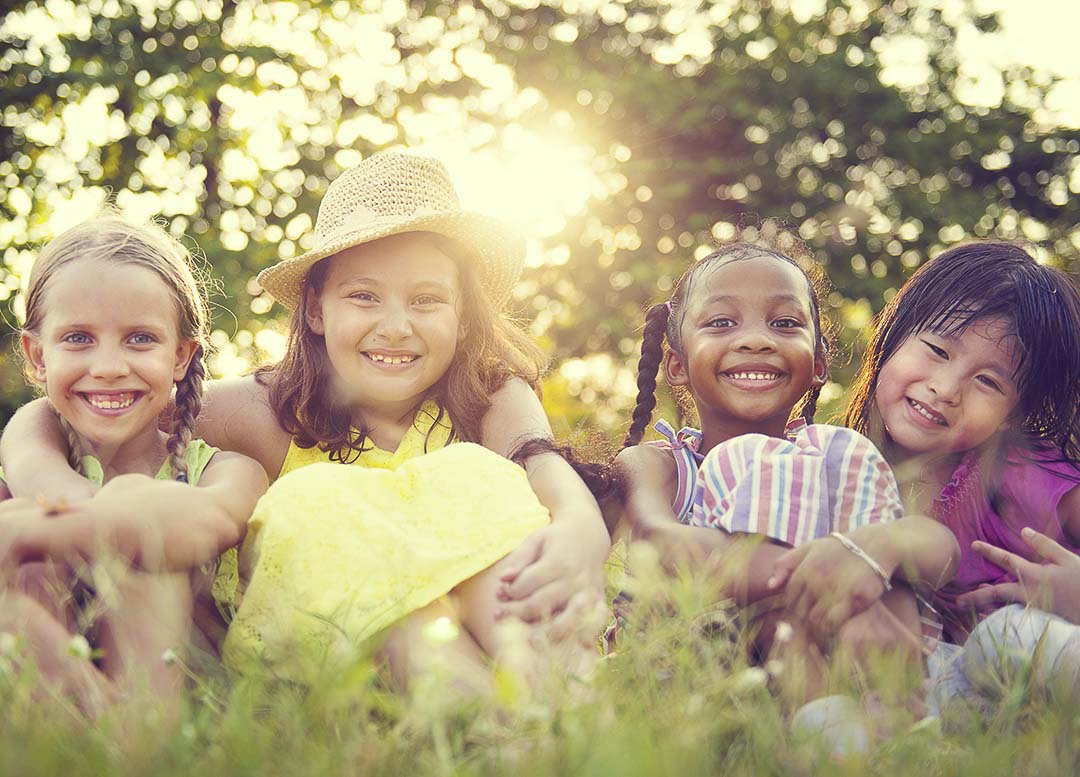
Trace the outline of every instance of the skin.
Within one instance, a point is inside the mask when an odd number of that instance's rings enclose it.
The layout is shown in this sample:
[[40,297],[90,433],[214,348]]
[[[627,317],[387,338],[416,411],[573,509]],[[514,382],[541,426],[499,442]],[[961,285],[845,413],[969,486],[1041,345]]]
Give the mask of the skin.
[[[682,352],[671,349],[664,360],[664,372],[670,385],[688,387],[701,419],[702,453],[739,434],[754,432],[782,436],[793,406],[812,386],[823,384],[828,365],[817,351],[805,276],[796,268],[773,257],[764,256],[720,265],[693,281],[680,329]],[[719,580],[705,572],[703,578],[718,586],[719,596],[731,596],[742,605],[767,595],[771,563],[785,551],[780,546],[679,523],[671,504],[677,488],[677,470],[670,454],[653,446],[639,445],[622,450],[615,461],[628,485],[624,515],[634,536],[654,543],[667,567],[724,571]],[[744,377],[749,373],[768,378],[763,380]]]
[[[56,272],[45,291],[43,319],[38,333],[23,335],[22,344],[28,365],[52,404],[84,439],[105,470],[104,488],[85,488],[62,502],[11,498],[0,505],[0,566],[17,588],[6,591],[15,621],[24,629],[51,682],[80,696],[79,703],[92,715],[108,700],[130,695],[142,681],[161,699],[174,698],[183,680],[178,670],[159,661],[163,650],[187,642],[193,600],[187,572],[236,542],[266,480],[257,463],[235,454],[218,454],[207,466],[198,487],[152,479],[166,457],[165,437],[157,427],[174,383],[185,375],[197,344],[178,335],[178,316],[168,288],[153,272],[137,266],[88,260],[69,264]],[[72,615],[42,581],[71,578],[63,569],[88,564],[95,570],[110,564],[115,587],[95,628],[102,666],[59,659],[72,637]]]
[[[525,466],[532,487],[552,515],[552,523],[534,533],[513,553],[485,573],[485,585],[468,587],[478,614],[470,630],[485,650],[496,644],[497,620],[506,618],[526,620],[554,638],[581,640],[593,614],[604,598],[603,568],[611,542],[594,499],[569,465],[554,453],[531,457]],[[358,276],[383,283],[383,293],[374,295],[380,302],[368,298],[369,289],[360,291],[361,301],[351,301],[340,285],[326,284],[314,318],[307,323],[335,335],[334,354],[341,357],[339,376],[367,374],[377,367],[358,360],[347,341],[371,349],[415,349],[418,355],[448,331],[456,344],[458,329],[443,304],[439,304],[440,330],[432,333],[426,322],[431,311],[406,305],[407,295],[385,294],[396,276],[372,274],[382,265],[397,266],[423,254],[438,268],[446,270],[446,258],[432,243],[416,235],[403,235],[362,246],[344,256],[343,267],[330,267],[332,280],[347,281],[349,266],[370,259],[370,268]],[[250,377],[208,382],[195,434],[220,448],[245,454],[259,463],[272,480],[280,472],[291,438],[279,425],[270,406],[267,389]],[[94,487],[70,469],[65,458],[66,445],[46,407],[33,402],[18,412],[5,430],[0,449],[9,464],[5,470],[16,493],[47,493],[53,498],[71,498],[93,493]],[[537,395],[525,381],[511,378],[491,396],[491,405],[481,422],[480,443],[503,456],[507,455],[524,439],[553,434]],[[394,449],[413,417],[402,409],[418,390],[411,367],[381,378],[390,392],[379,400],[358,406],[357,420],[366,423],[379,447]],[[389,303],[391,314],[388,321],[373,331],[360,322]],[[346,323],[352,334],[336,340],[338,322]],[[417,333],[431,333],[422,346]],[[444,272],[440,279],[446,287],[452,285]]]

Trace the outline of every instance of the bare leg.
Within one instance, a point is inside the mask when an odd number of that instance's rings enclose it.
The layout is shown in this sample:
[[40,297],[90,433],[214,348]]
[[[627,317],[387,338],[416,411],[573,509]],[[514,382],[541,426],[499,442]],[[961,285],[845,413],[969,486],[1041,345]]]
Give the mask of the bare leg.
[[192,598],[189,575],[185,572],[166,574],[149,574],[125,569],[115,576],[110,591],[101,593],[106,601],[106,611],[96,628],[97,642],[103,653],[102,664],[107,675],[129,695],[141,690],[149,691],[156,699],[167,703],[177,699],[183,686],[183,674],[179,666],[162,661],[166,650],[179,648],[188,642],[191,630]]
[[535,686],[552,678],[556,669],[583,676],[595,665],[598,655],[596,649],[585,646],[574,636],[561,640],[552,639],[544,623],[526,625],[516,620],[499,621],[494,614],[497,604],[496,593],[501,584],[501,576],[508,569],[504,559],[458,585],[451,593],[458,606],[463,624],[482,649],[498,663],[519,673],[526,681]]
[[492,691],[490,668],[483,652],[468,632],[461,627],[457,612],[450,601],[444,597],[409,615],[390,629],[377,655],[378,659],[387,665],[392,686],[399,689],[408,689],[419,675],[435,670],[449,672],[451,685],[461,694],[469,697],[486,696]]
[[96,717],[118,698],[117,690],[110,681],[87,657],[76,655],[69,649],[74,635],[39,603],[24,594],[13,592],[0,593],[0,632],[9,632],[25,640],[27,658],[34,662],[48,688],[71,700],[89,717]]

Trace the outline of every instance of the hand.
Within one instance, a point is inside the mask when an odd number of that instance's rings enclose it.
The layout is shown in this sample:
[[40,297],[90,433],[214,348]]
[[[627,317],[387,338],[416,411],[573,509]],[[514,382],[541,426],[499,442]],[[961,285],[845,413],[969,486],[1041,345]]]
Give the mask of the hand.
[[1058,615],[1075,624],[1080,624],[1080,557],[1048,537],[1029,528],[1023,528],[1021,536],[1043,561],[1043,563],[1029,561],[1013,553],[981,541],[975,541],[971,547],[986,559],[1017,577],[1017,581],[984,586],[958,597],[957,602],[982,610],[1006,603],[1028,604]]
[[25,541],[27,530],[37,522],[46,520],[49,513],[38,500],[23,498],[12,498],[0,502],[0,575],[6,577],[13,574],[15,569],[26,560],[26,545]]
[[776,560],[772,576],[766,585],[771,591],[786,590],[786,608],[793,618],[806,623],[816,642],[823,642],[853,616],[868,609],[879,600],[886,590],[881,577],[863,560],[847,549],[836,538],[824,537],[788,551]]
[[[905,586],[898,586],[868,608],[853,616],[841,625],[836,635],[836,650],[859,665],[868,667],[877,655],[902,653],[913,660],[928,651],[916,629],[919,622],[918,609],[911,591]],[[905,622],[894,609],[910,622]]]
[[605,590],[604,566],[610,549],[610,541],[601,523],[595,533],[585,521],[561,520],[535,531],[506,559],[507,571],[501,576],[496,617],[515,617],[530,623],[564,612],[573,598],[575,609],[579,607],[589,610],[596,602],[603,602]]

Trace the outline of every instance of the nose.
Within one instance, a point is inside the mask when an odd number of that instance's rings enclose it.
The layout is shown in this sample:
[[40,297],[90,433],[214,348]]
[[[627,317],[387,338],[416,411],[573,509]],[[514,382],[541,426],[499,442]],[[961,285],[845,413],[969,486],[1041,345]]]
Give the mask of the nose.
[[130,366],[121,346],[115,345],[103,344],[96,349],[89,371],[92,377],[107,380],[125,377],[130,373]]
[[772,333],[767,324],[763,323],[744,323],[738,330],[732,345],[735,349],[741,352],[771,352],[775,350],[775,344]]
[[927,383],[929,389],[940,401],[953,406],[959,399],[961,388],[961,383],[957,375],[951,370],[946,367],[932,373]]
[[376,329],[377,334],[391,342],[402,340],[410,336],[413,331],[412,322],[408,310],[405,306],[396,304],[388,304],[384,307]]

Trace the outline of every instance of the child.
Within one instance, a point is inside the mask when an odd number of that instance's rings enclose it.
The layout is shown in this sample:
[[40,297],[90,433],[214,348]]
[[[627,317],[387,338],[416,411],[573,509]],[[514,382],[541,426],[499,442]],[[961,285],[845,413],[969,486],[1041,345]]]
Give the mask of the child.
[[[262,272],[259,283],[294,312],[287,353],[281,363],[247,378],[210,385],[200,433],[216,444],[252,455],[279,481],[252,518],[252,579],[225,647],[231,664],[306,681],[326,656],[343,647],[327,623],[342,623],[348,645],[396,622],[385,650],[396,673],[408,676],[433,648],[409,636],[444,616],[464,632],[450,644],[451,658],[473,667],[483,657],[503,653],[500,619],[544,620],[557,633],[575,633],[581,614],[603,596],[603,565],[609,544],[596,504],[569,467],[554,455],[538,456],[528,461],[528,480],[552,518],[506,461],[476,446],[446,444],[463,439],[502,455],[523,437],[551,434],[533,389],[543,362],[536,346],[500,312],[522,267],[523,244],[493,221],[462,211],[443,166],[423,157],[389,153],[372,156],[334,180],[320,206],[313,251]],[[23,439],[41,436],[41,421],[32,417],[16,430]]]
[[[817,297],[807,272],[785,253],[739,242],[709,255],[683,273],[669,303],[652,307],[647,315],[638,380],[640,390],[632,424],[618,462],[625,479],[626,515],[634,532],[653,543],[667,564],[704,563],[720,578],[719,594],[751,608],[747,616],[762,615],[758,649],[769,651],[778,606],[794,628],[794,636],[784,647],[785,657],[798,661],[814,653],[813,642],[827,649],[837,633],[852,644],[871,641],[886,649],[917,643],[921,625],[911,593],[892,587],[894,576],[916,583],[937,582],[950,565],[953,545],[948,532],[923,519],[901,517],[900,499],[890,471],[868,439],[838,427],[811,425],[817,393],[826,379],[827,361]],[[837,574],[852,594],[846,608],[802,618],[792,617],[798,602],[774,596],[782,583],[773,563],[789,546],[823,543],[841,549]],[[661,362],[669,384],[691,396],[702,427],[674,434],[668,424],[657,424],[666,441],[638,445],[654,404],[655,373]],[[797,704],[819,694],[808,668],[801,670],[784,671],[783,688]]]
[[[174,695],[181,677],[178,668],[161,662],[163,651],[187,641],[192,609],[188,572],[210,561],[240,538],[246,520],[267,483],[259,464],[243,456],[219,452],[191,434],[200,409],[208,328],[206,304],[187,262],[187,252],[157,225],[134,225],[109,212],[60,234],[44,248],[32,267],[26,294],[26,320],[20,337],[28,378],[39,387],[69,441],[74,468],[100,487],[92,496],[63,504],[14,499],[4,503],[0,529],[0,551],[5,577],[18,583],[2,592],[3,631],[22,633],[41,673],[89,712],[98,712],[108,700],[131,694],[142,679],[159,698]],[[67,649],[80,626],[88,635],[87,649],[100,651],[99,666]],[[159,431],[159,420],[175,387],[176,400],[169,434]],[[72,572],[81,573],[89,562],[88,580],[71,585]],[[48,586],[60,586],[61,599],[48,595]]]
[[[962,553],[956,578],[938,591],[934,600],[944,617],[945,634],[953,643],[974,646],[1006,643],[1032,657],[1041,634],[1047,634],[1035,676],[1065,678],[1073,689],[1080,678],[1080,630],[1043,613],[1013,606],[982,620],[998,603],[978,592],[984,587],[1004,588],[1025,580],[1017,576],[1023,566],[1007,564],[1009,557],[1041,561],[1028,542],[1038,531],[1074,555],[1080,547],[1080,323],[1080,294],[1075,283],[1059,271],[1038,263],[1020,247],[1004,242],[983,242],[954,247],[920,268],[883,310],[852,393],[846,421],[852,427],[878,440],[887,459],[894,465],[909,502],[947,526],[958,538]],[[973,675],[984,675],[991,650],[964,650],[946,677],[939,698],[966,692]],[[1032,579],[1032,603],[1040,604]],[[938,657],[957,650],[944,645]]]

